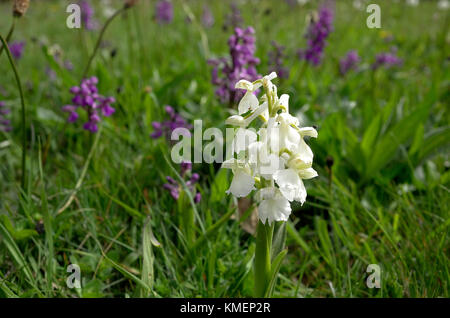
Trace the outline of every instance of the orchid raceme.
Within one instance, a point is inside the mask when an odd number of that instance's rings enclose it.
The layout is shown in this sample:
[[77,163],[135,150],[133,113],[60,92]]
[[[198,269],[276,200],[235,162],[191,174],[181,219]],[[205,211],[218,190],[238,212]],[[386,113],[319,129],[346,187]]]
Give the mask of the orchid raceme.
[[[299,119],[289,114],[289,96],[285,94],[278,97],[277,88],[271,81],[277,77],[275,72],[253,82],[241,80],[236,84],[236,88],[247,90],[239,104],[238,110],[239,114],[229,117],[225,123],[239,127],[236,131],[233,143],[233,157],[225,161],[222,166],[223,168],[232,169],[234,175],[228,192],[237,197],[244,197],[249,195],[252,191],[256,191],[256,198],[258,205],[259,220],[264,224],[276,221],[287,221],[291,211],[290,202],[297,201],[304,204],[307,194],[303,180],[314,178],[319,174],[312,168],[313,158],[313,152],[304,140],[305,136],[317,138],[317,131],[311,127],[299,127]],[[258,131],[248,127],[257,117],[263,122]],[[262,87],[265,92],[259,100],[254,92]]]

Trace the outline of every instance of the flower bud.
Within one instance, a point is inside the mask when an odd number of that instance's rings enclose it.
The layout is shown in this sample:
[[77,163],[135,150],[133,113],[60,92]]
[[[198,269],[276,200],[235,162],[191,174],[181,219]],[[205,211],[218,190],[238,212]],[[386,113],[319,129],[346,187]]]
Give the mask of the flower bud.
[[125,8],[130,8],[134,6],[139,1],[137,0],[125,0]]
[[13,6],[13,15],[17,17],[19,17],[23,16],[26,12],[29,6],[29,0],[15,0]]
[[326,160],[326,164],[328,168],[331,168],[333,166],[334,162],[334,158],[331,156],[327,156]]

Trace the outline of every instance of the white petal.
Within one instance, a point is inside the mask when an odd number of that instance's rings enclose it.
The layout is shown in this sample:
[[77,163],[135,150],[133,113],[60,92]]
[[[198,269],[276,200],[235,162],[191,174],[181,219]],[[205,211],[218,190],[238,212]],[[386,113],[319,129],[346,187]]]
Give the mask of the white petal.
[[267,219],[270,225],[274,221],[287,221],[291,212],[291,208],[288,200],[287,200],[281,195],[277,194],[272,197],[261,201],[258,207],[258,215],[261,221],[265,224]]
[[315,138],[317,138],[318,134],[316,130],[312,127],[304,127],[299,129],[301,135],[304,136],[309,136]]
[[305,162],[299,157],[301,156],[296,155],[289,160],[287,164],[290,168],[292,168],[296,170],[301,170],[309,168],[312,166],[312,162]]
[[298,171],[299,177],[302,179],[310,179],[318,176],[318,173],[312,168],[308,168],[306,169],[305,169]]
[[249,91],[253,91],[253,84],[250,82],[246,80],[240,80],[235,84],[235,88],[238,89],[244,89]]
[[303,183],[298,174],[295,170],[291,169],[278,170],[274,175],[274,179],[278,185],[281,193],[284,197],[290,201],[298,201],[303,204],[306,199],[306,190]]
[[254,185],[255,181],[253,177],[244,171],[244,169],[237,169],[234,174],[234,176],[229,189],[227,191],[228,195],[230,193],[237,197],[244,197],[250,194],[251,191],[255,189]]
[[243,97],[239,103],[238,107],[239,115],[246,113],[249,109],[254,110],[259,104],[258,98],[250,91],[248,91]]
[[284,125],[293,125],[297,126],[299,125],[299,121],[298,118],[293,116],[288,113],[282,113],[277,116],[277,121]]
[[259,168],[259,172],[261,176],[268,180],[271,180],[274,173],[280,169],[282,161],[281,162],[280,157],[274,154],[268,154],[264,151],[260,151],[259,156],[259,163],[258,161]]
[[303,205],[306,200],[307,194],[307,192],[302,180],[300,180],[300,183],[296,197],[295,196],[294,200],[299,202]]
[[226,160],[223,162],[221,167],[225,169],[233,169],[237,168],[237,160],[235,158],[231,158],[231,159]]
[[282,94],[280,97],[279,101],[280,105],[281,105],[285,107],[288,112],[289,108],[289,100],[290,96],[286,94]]
[[272,80],[276,78],[277,78],[277,76],[276,72],[271,72],[270,74],[264,77],[265,78],[269,79],[267,80]]
[[244,127],[249,125],[252,121],[260,115],[267,111],[268,105],[267,103],[263,103],[258,108],[257,107],[251,115],[246,118],[245,119],[245,123]]
[[226,119],[225,123],[229,125],[240,126],[240,127],[244,127],[248,124],[246,124],[246,120],[241,116],[237,115],[233,115]]
[[303,139],[304,138],[300,138],[300,142],[297,145],[296,149],[294,150],[297,155],[304,163],[308,164],[312,163],[313,159],[313,152]]

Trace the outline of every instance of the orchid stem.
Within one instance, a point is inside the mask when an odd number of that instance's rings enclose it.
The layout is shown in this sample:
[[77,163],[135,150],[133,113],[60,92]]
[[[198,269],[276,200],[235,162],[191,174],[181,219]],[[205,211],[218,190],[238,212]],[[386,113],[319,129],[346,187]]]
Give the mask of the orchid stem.
[[259,220],[257,228],[256,245],[255,255],[254,272],[254,297],[260,298],[265,296],[270,283],[271,275],[271,254],[274,225],[264,224]]
[[[16,18],[14,16],[12,22],[12,23],[9,31],[6,38],[6,42],[9,42],[11,38],[14,31],[15,27]],[[0,48],[0,58],[3,52],[3,50],[5,46],[3,44]]]
[[20,77],[16,67],[13,60],[10,50],[5,39],[0,35],[0,40],[3,45],[2,47],[6,49],[7,56],[15,76],[16,82],[19,92],[21,102],[22,120],[22,170],[21,183],[22,189],[25,189],[26,179],[26,158],[27,144],[26,121],[26,113],[25,102]]

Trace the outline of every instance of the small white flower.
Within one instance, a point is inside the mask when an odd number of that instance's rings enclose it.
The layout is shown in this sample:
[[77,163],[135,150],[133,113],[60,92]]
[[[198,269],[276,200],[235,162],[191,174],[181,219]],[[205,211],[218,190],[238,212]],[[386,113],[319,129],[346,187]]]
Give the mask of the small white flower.
[[240,115],[245,113],[249,110],[253,110],[255,109],[259,106],[259,102],[257,97],[251,91],[247,91],[239,103],[238,108],[238,110]]
[[297,201],[302,204],[305,202],[307,194],[306,189],[304,185],[297,172],[293,169],[286,169],[282,170],[278,170],[274,175],[274,179],[278,185],[280,190],[284,197],[290,201]]
[[265,224],[267,220],[270,224],[275,221],[287,221],[291,213],[291,209],[289,201],[281,194],[280,190],[274,187],[269,187],[267,188],[263,188],[258,191],[257,198],[260,202],[258,209],[258,215],[262,223]]
[[318,134],[315,128],[311,127],[303,127],[298,129],[302,137],[308,136],[310,137],[317,138]]
[[406,0],[406,3],[411,6],[418,6],[419,4],[419,0]]
[[444,10],[445,10],[449,9],[450,5],[450,1],[446,0],[440,0],[437,5],[439,9]]
[[251,173],[251,171],[247,164],[239,162],[235,157],[224,162],[221,167],[231,169],[233,170],[233,179],[231,183],[230,187],[226,192],[227,194],[231,193],[236,197],[244,197],[248,195],[255,189],[254,184],[255,184],[255,180]]
[[236,83],[235,88],[238,89],[243,89],[247,90],[243,97],[240,101],[238,107],[238,111],[240,116],[241,115],[249,111],[249,110],[253,110],[257,108],[259,106],[259,102],[257,97],[256,97],[254,93],[261,85],[261,84],[254,84],[246,80],[241,80]]
[[298,118],[294,117],[287,113],[282,113],[276,117],[279,124],[279,131],[280,149],[286,149],[289,151],[295,151],[298,145],[301,141],[301,136],[299,130],[293,127],[298,126]]
[[255,188],[254,186],[255,182],[254,178],[243,169],[238,168],[234,173],[234,176],[229,189],[227,191],[228,195],[230,193],[237,197],[245,197],[251,193]]

